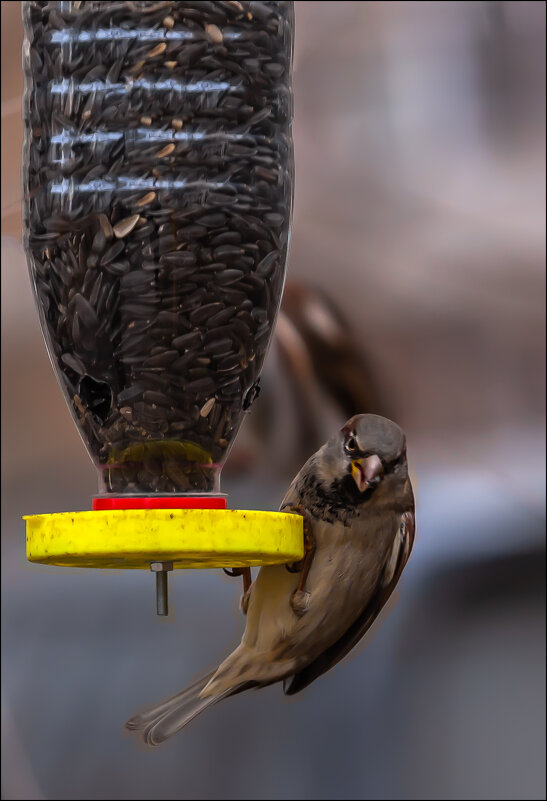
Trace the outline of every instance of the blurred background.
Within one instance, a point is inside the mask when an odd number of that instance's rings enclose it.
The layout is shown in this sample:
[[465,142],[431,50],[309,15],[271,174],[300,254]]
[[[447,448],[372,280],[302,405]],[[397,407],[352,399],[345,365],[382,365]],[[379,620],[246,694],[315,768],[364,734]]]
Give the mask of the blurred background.
[[279,686],[236,697],[209,712],[161,749],[145,754],[121,734],[123,722],[136,707],[175,692],[230,651],[241,635],[244,621],[237,610],[241,584],[217,571],[178,572],[170,579],[173,611],[165,621],[155,617],[153,579],[144,572],[75,570],[34,566],[26,562],[23,514],[87,509],[97,478],[58,388],[42,340],[21,243],[20,181],[22,72],[20,3],[2,1],[2,797],[8,799],[455,799],[545,799],[545,7],[544,2],[296,2],[295,107],[296,198],[284,311],[262,376],[263,389],[241,431],[222,478],[232,507],[275,510],[299,465],[354,411],[374,411],[394,417],[406,430],[417,501],[417,542],[391,611],[383,614],[358,652],[293,700],[283,697]]

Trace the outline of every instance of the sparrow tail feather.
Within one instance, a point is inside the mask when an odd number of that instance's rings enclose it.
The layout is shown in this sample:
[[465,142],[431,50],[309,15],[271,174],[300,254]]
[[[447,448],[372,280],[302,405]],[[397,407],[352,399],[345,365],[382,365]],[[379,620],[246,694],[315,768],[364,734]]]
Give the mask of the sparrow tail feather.
[[215,673],[213,672],[201,678],[177,694],[159,704],[144,709],[129,719],[125,724],[125,728],[133,732],[140,732],[142,738],[147,745],[154,746],[158,745],[176,733],[192,720],[206,708],[230,694],[231,689],[222,694],[201,699],[199,695]]

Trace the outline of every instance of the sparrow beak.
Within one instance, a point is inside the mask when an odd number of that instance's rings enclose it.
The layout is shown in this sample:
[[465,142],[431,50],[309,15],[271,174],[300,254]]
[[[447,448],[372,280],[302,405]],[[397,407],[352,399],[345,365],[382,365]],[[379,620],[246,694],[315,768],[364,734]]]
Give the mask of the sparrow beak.
[[351,466],[351,472],[354,480],[359,491],[363,492],[378,483],[384,471],[382,463],[379,457],[375,454],[361,459],[353,460]]

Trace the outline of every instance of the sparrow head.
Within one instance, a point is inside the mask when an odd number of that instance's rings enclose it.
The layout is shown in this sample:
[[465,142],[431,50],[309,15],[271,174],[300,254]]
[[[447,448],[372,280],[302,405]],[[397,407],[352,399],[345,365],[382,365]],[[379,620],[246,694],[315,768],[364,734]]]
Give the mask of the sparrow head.
[[406,450],[406,439],[403,431],[397,424],[383,417],[368,414],[355,416],[349,420],[340,432],[342,449],[346,463],[346,472],[351,475],[359,492],[364,492],[377,486],[383,481],[393,478],[405,478],[407,473]]
[[407,479],[406,441],[404,433],[400,427],[393,422],[381,416],[370,414],[353,416],[337,434],[324,447],[321,460],[320,479],[324,485],[340,485],[348,501],[355,503],[363,503],[381,485],[392,487]]

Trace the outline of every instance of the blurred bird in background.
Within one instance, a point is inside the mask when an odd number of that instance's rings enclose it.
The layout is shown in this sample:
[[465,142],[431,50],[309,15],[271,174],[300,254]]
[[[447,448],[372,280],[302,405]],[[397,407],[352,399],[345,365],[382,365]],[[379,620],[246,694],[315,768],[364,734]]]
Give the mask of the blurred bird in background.
[[[261,471],[281,477],[295,472],[311,452],[315,451],[344,421],[358,413],[375,413],[389,416],[393,413],[384,400],[372,367],[345,316],[326,291],[294,281],[287,280],[272,344],[261,378],[261,391],[235,443],[225,468],[226,475],[253,470],[259,463]],[[374,342],[369,340],[372,351]]]

